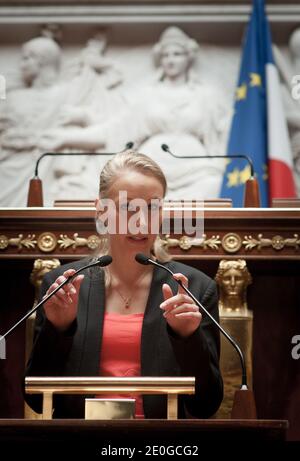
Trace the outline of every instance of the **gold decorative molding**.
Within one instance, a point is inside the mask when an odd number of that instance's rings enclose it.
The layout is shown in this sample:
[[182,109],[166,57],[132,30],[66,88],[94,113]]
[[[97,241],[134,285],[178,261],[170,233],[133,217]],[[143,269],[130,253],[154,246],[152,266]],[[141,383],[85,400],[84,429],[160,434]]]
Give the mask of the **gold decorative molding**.
[[38,247],[42,252],[46,252],[47,253],[52,251],[56,248],[57,244],[57,240],[56,236],[52,233],[48,232],[43,232],[38,238],[37,243]]
[[222,246],[224,250],[228,253],[233,253],[238,252],[242,245],[242,240],[240,236],[238,234],[234,233],[228,233],[222,237]]
[[12,247],[16,247],[20,250],[24,248],[29,249],[34,249],[37,243],[35,239],[35,235],[34,234],[30,234],[26,237],[23,236],[23,234],[19,234],[18,237],[16,237],[10,238],[5,235],[0,235],[0,250],[4,250],[8,247],[10,246]]
[[259,251],[263,248],[270,247],[277,251],[281,250],[288,247],[293,248],[297,251],[300,245],[300,239],[298,234],[294,234],[294,236],[286,238],[280,235],[276,235],[270,238],[264,238],[262,234],[258,234],[256,238],[246,234],[243,238],[236,233],[231,232],[224,235],[221,241],[219,235],[213,235],[208,239],[207,234],[203,234],[201,238],[194,238],[186,236],[183,236],[178,239],[172,238],[167,234],[161,238],[162,245],[168,250],[170,248],[180,247],[181,250],[187,251],[194,247],[205,249],[209,248],[210,250],[217,251],[222,247],[226,253],[231,253],[229,254],[237,253],[242,246],[247,252],[255,249]]
[[[260,251],[264,248],[272,247],[276,252],[288,248],[292,248],[298,252],[300,245],[300,238],[298,234],[294,234],[293,237],[284,237],[280,235],[276,235],[267,238],[261,233],[255,237],[248,235],[241,236],[233,232],[229,232],[220,239],[220,235],[213,235],[209,237],[205,234],[198,238],[188,236],[184,235],[179,238],[173,238],[168,234],[160,237],[161,243],[167,250],[178,247],[182,250],[187,251],[194,247],[206,250],[218,251],[222,248],[226,253],[233,254],[238,252],[242,247],[247,251],[256,250]],[[26,236],[20,234],[16,237],[9,237],[4,234],[0,235],[0,251],[5,250],[9,247],[17,247],[19,251],[25,249],[29,250],[38,248],[42,253],[50,253],[55,250],[58,246],[61,251],[71,248],[75,250],[80,247],[86,247],[92,250],[96,250],[100,243],[100,236],[93,234],[87,237],[80,237],[77,232],[72,235],[62,234],[57,238],[52,232],[44,232],[39,235],[29,234]]]
[[276,235],[271,238],[264,238],[262,234],[258,234],[257,238],[255,238],[250,235],[244,237],[243,245],[247,251],[251,250],[255,248],[260,251],[263,248],[268,247],[272,247],[273,249],[278,251],[283,249],[286,247],[291,247],[297,250],[299,249],[300,241],[298,234],[294,234],[294,238],[285,238],[279,235]]
[[98,247],[100,242],[100,238],[96,235],[92,235],[87,238],[80,237],[79,238],[78,233],[74,233],[72,238],[69,237],[65,234],[61,234],[59,239],[58,242],[60,249],[66,249],[70,247],[74,249],[78,247],[82,247],[87,246],[89,249],[94,250]]
[[75,249],[79,247],[87,247],[92,250],[94,250],[99,246],[100,240],[98,236],[93,234],[87,237],[79,237],[79,233],[74,233],[72,238],[65,234],[60,234],[59,240],[52,232],[44,232],[36,238],[36,234],[29,234],[25,238],[23,234],[19,234],[18,237],[9,237],[5,235],[0,235],[0,250],[5,250],[9,247],[16,247],[20,250],[25,249],[36,249],[36,245],[40,251],[44,253],[51,253],[58,245],[60,250],[65,250],[71,247]]
[[161,241],[163,246],[165,246],[167,250],[172,247],[179,247],[183,250],[187,251],[193,247],[197,247],[205,249],[209,248],[213,250],[218,250],[220,244],[221,246],[221,241],[219,235],[214,235],[208,239],[206,234],[203,234],[201,238],[192,238],[185,236],[180,237],[180,239],[170,238],[169,234],[164,235],[166,236],[161,237]]

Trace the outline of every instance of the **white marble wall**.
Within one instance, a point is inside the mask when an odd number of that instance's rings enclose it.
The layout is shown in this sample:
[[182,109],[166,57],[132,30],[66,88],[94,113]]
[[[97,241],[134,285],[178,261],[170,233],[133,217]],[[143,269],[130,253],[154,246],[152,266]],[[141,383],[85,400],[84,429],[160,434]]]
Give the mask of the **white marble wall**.
[[[3,24],[0,33],[0,74],[5,76],[7,89],[6,100],[0,100],[0,140],[6,140],[7,128],[3,121],[12,105],[19,106],[13,128],[20,129],[16,138],[10,137],[11,144],[1,149],[0,182],[4,190],[0,195],[0,206],[22,206],[26,205],[27,184],[34,171],[35,161],[41,153],[56,146],[39,141],[44,133],[62,128],[57,122],[65,113],[65,105],[70,105],[68,97],[71,85],[70,67],[79,56],[88,39],[94,35],[96,29],[104,24],[83,24],[61,23],[61,66],[59,71],[45,91],[26,87],[21,77],[20,66],[21,46],[26,42],[40,33],[41,24],[27,20],[24,24]],[[147,116],[138,109],[152,104],[146,90],[158,83],[158,69],[154,66],[152,50],[160,35],[171,24],[151,23],[129,23],[106,24],[108,41],[105,57],[117,82],[112,89],[105,79],[83,76],[81,82],[86,82],[86,87],[73,88],[72,98],[77,90],[79,95],[75,107],[87,109],[89,114],[87,125],[99,125],[99,135],[103,126],[110,134],[102,146],[97,146],[97,151],[117,151],[122,149],[125,141],[136,141],[137,147],[154,148],[147,141],[160,133],[157,142],[166,141],[175,153],[198,153],[193,141],[186,145],[181,133],[191,133],[194,127],[178,126],[175,135],[170,128],[170,119],[165,116],[158,118],[160,126],[159,131],[152,120],[148,135],[144,139],[134,138],[131,125]],[[234,88],[238,74],[240,54],[240,43],[245,20],[231,24],[227,21],[211,24],[207,21],[177,24],[200,44],[193,68],[193,77],[202,93],[208,92],[210,103],[204,105],[200,95],[199,110],[207,119],[215,117],[216,106],[224,116],[223,131],[216,141],[213,135],[213,124],[203,128],[204,132],[195,136],[199,138],[208,137],[204,153],[225,153],[229,125],[228,118],[232,109]],[[44,182],[45,203],[50,205],[54,199],[93,198],[97,192],[98,173],[107,157],[87,159],[80,157],[73,161],[66,157],[59,160],[46,160],[41,164],[40,175]],[[194,179],[202,186],[197,188],[197,198],[209,198],[217,196],[223,166],[197,160],[190,168],[202,170],[202,176]],[[184,191],[176,173],[181,166],[175,162],[167,174],[173,182],[170,198],[178,198]],[[279,27],[275,26],[275,37],[279,37],[279,47],[285,59],[289,59],[289,51],[287,47],[288,29],[285,22],[283,37]],[[26,141],[24,150],[14,145],[14,139]],[[206,184],[205,179],[211,171],[217,180]],[[186,191],[186,197],[195,196],[195,187]],[[168,169],[171,157],[162,161],[162,167]],[[153,157],[159,161],[163,153],[158,150]],[[182,175],[190,174],[189,169],[183,167]],[[126,118],[128,122],[128,139],[126,135]],[[70,151],[70,146],[66,146],[64,151]],[[187,145],[190,152],[183,152]],[[107,126],[107,120],[112,120],[111,124]],[[86,95],[86,88],[90,88]]]

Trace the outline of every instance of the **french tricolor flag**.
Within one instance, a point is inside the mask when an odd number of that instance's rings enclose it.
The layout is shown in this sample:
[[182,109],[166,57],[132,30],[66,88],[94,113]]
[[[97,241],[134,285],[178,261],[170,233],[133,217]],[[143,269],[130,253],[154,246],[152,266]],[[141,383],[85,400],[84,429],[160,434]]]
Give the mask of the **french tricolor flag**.
[[265,55],[266,98],[267,104],[266,116],[267,120],[267,130],[268,134],[267,138],[268,154],[269,188],[269,193],[270,201],[274,198],[292,198],[296,197],[296,188],[293,173],[293,167],[292,154],[282,100],[278,70],[275,64],[273,55],[270,29],[265,10],[264,0],[255,0],[254,7],[258,8],[262,31],[262,37],[264,41]]
[[[265,12],[264,0],[253,0],[253,8],[243,41],[243,49],[239,76],[236,91],[234,110],[227,150],[228,155],[245,154],[251,158],[259,185],[262,206],[269,206],[274,198],[296,198],[296,189],[293,174],[292,155],[287,126],[282,101],[278,71],[274,62],[269,24]],[[244,185],[250,174],[249,167],[239,159],[228,161],[222,184],[221,196],[231,198],[235,206],[243,206]]]
[[266,65],[267,106],[268,145],[269,173],[269,189],[270,199],[275,198],[292,198],[296,197],[296,188],[293,173],[293,166],[292,155],[288,133],[287,125],[285,117],[280,90],[280,85],[278,71],[275,65],[271,47],[269,59]]

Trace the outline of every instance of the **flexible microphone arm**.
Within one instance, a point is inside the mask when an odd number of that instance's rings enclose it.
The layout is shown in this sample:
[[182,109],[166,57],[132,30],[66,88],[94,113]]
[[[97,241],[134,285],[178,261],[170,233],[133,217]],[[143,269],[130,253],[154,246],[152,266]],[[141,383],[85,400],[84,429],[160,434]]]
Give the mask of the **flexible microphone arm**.
[[141,264],[146,265],[151,264],[161,268],[170,273],[175,281],[181,286],[184,290],[193,300],[198,306],[213,322],[232,345],[238,353],[240,359],[242,370],[242,380],[241,389],[248,389],[247,382],[247,375],[244,355],[241,349],[234,339],[230,336],[200,302],[190,291],[183,283],[182,281],[174,278],[174,273],[167,267],[147,257],[146,255],[140,253],[135,256],[136,261]]
[[[42,159],[47,156],[85,156],[89,155],[98,156],[108,155],[112,156],[116,153],[92,152],[91,153],[85,152],[76,153],[72,152],[65,152],[61,153],[57,152],[46,152],[39,157],[35,165],[34,176],[30,181],[29,185],[27,201],[27,207],[43,207],[43,193],[42,182],[38,175],[39,165]],[[126,145],[124,150],[131,149],[133,148],[134,144],[133,142],[128,142]]]
[[104,255],[96,260],[80,268],[72,275],[68,277],[60,284],[50,293],[43,298],[39,303],[24,316],[4,334],[5,335],[0,336],[0,341],[7,337],[9,335],[24,321],[29,317],[43,304],[47,301],[60,289],[66,284],[70,282],[74,278],[81,272],[86,269],[92,267],[97,266],[104,267],[108,265],[112,262],[112,257],[108,255]]
[[[64,153],[56,152],[46,152],[41,155],[38,159],[35,166],[35,171],[34,175],[36,179],[38,176],[39,165],[42,159],[47,156],[81,156],[85,155],[98,156],[103,155],[101,156],[108,155],[115,155],[115,153],[97,152],[90,152],[92,153],[86,152],[62,152]],[[133,142],[128,142],[125,147],[125,150],[133,148],[134,144]]]
[[177,155],[172,152],[167,144],[161,144],[161,149],[176,158],[184,159],[189,158],[199,158],[197,159],[206,158],[222,158],[226,159],[231,158],[239,158],[243,159],[247,161],[250,167],[250,171],[251,177],[254,177],[254,168],[253,163],[250,157],[246,155],[239,154],[235,155],[215,155],[195,156],[181,156]]

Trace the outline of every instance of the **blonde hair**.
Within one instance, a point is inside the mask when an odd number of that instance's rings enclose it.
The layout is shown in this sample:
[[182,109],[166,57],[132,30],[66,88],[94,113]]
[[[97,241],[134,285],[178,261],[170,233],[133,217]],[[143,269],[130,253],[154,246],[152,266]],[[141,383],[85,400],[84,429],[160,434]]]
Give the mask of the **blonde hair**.
[[[116,178],[128,171],[136,171],[142,174],[156,178],[160,182],[163,187],[164,195],[165,197],[167,190],[167,184],[165,176],[159,165],[146,155],[137,152],[133,150],[127,150],[116,154],[105,164],[100,174],[99,197],[102,198],[108,198],[110,188],[114,182]],[[154,242],[151,252],[155,258],[162,262],[170,261],[171,257],[165,250],[162,244],[162,241],[158,235]],[[106,234],[100,234],[100,244],[98,248],[98,254],[102,255],[109,254],[110,249],[109,238]],[[104,267],[106,287],[110,282],[108,275],[108,271]]]
[[102,198],[108,198],[108,193],[114,179],[125,171],[137,171],[145,175],[152,176],[159,180],[163,187],[165,197],[167,189],[167,185],[165,176],[159,165],[148,156],[129,149],[116,154],[104,165],[100,175],[99,196]]

